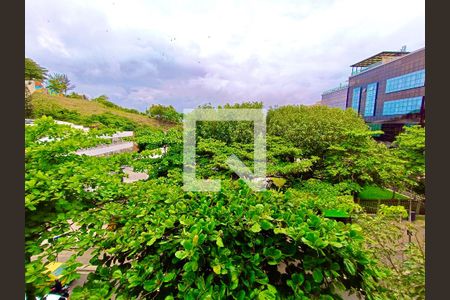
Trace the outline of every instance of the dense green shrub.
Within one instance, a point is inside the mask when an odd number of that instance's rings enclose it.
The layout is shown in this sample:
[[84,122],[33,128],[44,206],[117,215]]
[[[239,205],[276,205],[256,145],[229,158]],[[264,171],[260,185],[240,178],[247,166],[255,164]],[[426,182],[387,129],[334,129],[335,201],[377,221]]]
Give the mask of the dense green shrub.
[[[214,121],[200,121],[196,123],[196,133],[198,137],[205,138],[210,138],[227,143],[240,143],[249,144],[253,143],[254,133],[254,125],[252,121],[222,121],[218,122]],[[223,106],[219,106],[215,109],[263,109],[263,102],[242,102],[244,103],[228,104]],[[213,109],[212,105],[205,105],[198,107],[202,109]]]
[[79,99],[81,99],[88,100],[87,96],[83,94],[79,94],[75,92],[73,92],[65,96],[68,98]]
[[144,114],[135,109],[125,108],[118,105],[110,101],[109,102],[109,97],[105,95],[102,95],[94,99],[90,100],[101,104],[105,106],[105,107],[112,108],[126,112],[128,112],[138,114]]
[[92,115],[85,118],[85,123],[89,125],[95,124],[97,123],[101,124],[106,127],[118,129],[123,130],[127,130],[132,131],[138,128],[138,124],[124,117],[119,116],[108,112],[96,115]]
[[408,186],[418,193],[423,195],[425,192],[425,128],[420,126],[412,126],[410,127],[405,127],[403,132],[399,134],[393,144],[394,151],[395,155],[401,159],[405,160],[407,176],[409,179]]
[[34,116],[38,118],[42,116],[46,116],[51,117],[56,120],[71,122],[78,124],[85,124],[84,118],[76,111],[58,107],[53,107],[49,106],[51,107],[43,107],[37,108],[35,109]]
[[[98,203],[110,199],[110,195],[123,196],[120,187],[121,175],[112,173],[120,171],[120,162],[109,158],[81,157],[72,152],[78,149],[95,146],[106,141],[97,137],[107,132],[98,130],[91,130],[87,132],[75,129],[67,125],[57,125],[51,117],[43,117],[36,120],[34,126],[26,126],[25,137],[25,230],[24,234],[25,242],[25,258],[27,293],[28,299],[34,299],[35,294],[41,296],[50,289],[47,284],[49,278],[45,273],[45,264],[55,260],[55,256],[64,249],[68,250],[74,246],[69,245],[45,243],[53,237],[69,231],[68,213],[76,215],[78,211],[93,207]],[[63,275],[70,280],[77,277],[75,269],[78,265],[74,260],[70,260]],[[50,138],[46,143],[40,140],[44,137]]]
[[[404,207],[400,206],[388,206],[382,205],[375,216],[360,215],[356,218],[356,222],[361,225],[362,231],[365,241],[364,245],[365,251],[373,260],[377,262],[377,269],[383,279],[378,283],[379,288],[373,292],[373,296],[382,299],[425,299],[425,240],[418,233],[419,226],[406,222],[401,222],[408,214]],[[411,236],[410,241],[406,236],[407,231]]]
[[159,104],[153,104],[147,109],[146,113],[149,117],[158,119],[159,120],[177,123],[181,122],[182,118],[182,114],[177,112],[173,106],[169,105],[170,106],[166,106]]
[[308,155],[322,156],[330,146],[338,144],[353,137],[348,135],[348,132],[355,131],[369,131],[368,127],[363,120],[352,109],[344,110],[322,106],[299,106],[289,105],[278,108],[270,109],[268,113],[267,120],[268,134],[276,136],[280,136],[291,142],[296,146],[300,148]]
[[[115,294],[117,299],[130,299],[138,297],[165,299],[277,299],[309,299],[314,298],[331,299],[344,290],[366,290],[366,280],[372,277],[371,263],[361,249],[362,238],[360,227],[329,220],[316,215],[313,211],[304,207],[302,199],[273,192],[253,193],[242,181],[224,182],[220,193],[185,193],[178,185],[166,180],[159,180],[140,185],[128,199],[126,207],[116,203],[106,204],[95,217],[90,213],[83,215],[80,225],[84,228],[91,228],[89,238],[96,249],[91,263],[98,265],[97,271],[89,276],[89,282],[84,288],[103,292],[106,299]],[[115,230],[100,229],[104,223],[108,223],[112,218],[115,223]],[[82,299],[83,289],[74,290],[73,299]],[[87,239],[81,232],[77,239]]]
[[[424,294],[424,253],[421,246],[410,244],[400,250],[395,243],[403,234],[402,227],[397,224],[404,210],[382,207],[379,214],[373,218],[360,212],[360,207],[354,203],[352,195],[360,190],[363,183],[372,183],[401,186],[404,161],[383,145],[374,142],[365,126],[354,113],[318,108],[291,107],[284,112],[290,123],[286,123],[278,109],[269,112],[269,126],[272,131],[267,138],[267,170],[275,185],[263,192],[252,192],[225,163],[228,156],[234,153],[251,169],[253,160],[253,124],[236,122],[201,124],[198,132],[196,164],[198,178],[221,178],[222,190],[217,193],[184,192],[182,178],[183,164],[183,133],[178,127],[165,131],[139,127],[115,115],[107,114],[80,118],[81,124],[97,124],[113,129],[136,130],[135,139],[142,152],[120,154],[110,157],[80,157],[71,153],[77,148],[91,146],[101,142],[96,136],[105,131],[92,129],[88,134],[63,126],[57,126],[47,117],[26,128],[26,283],[29,291],[45,281],[43,270],[47,261],[53,261],[57,253],[68,249],[76,251],[65,276],[75,279],[75,257],[93,249],[91,264],[98,267],[89,277],[86,285],[74,290],[71,299],[134,299],[139,297],[161,299],[340,299],[339,293],[354,291],[364,295],[366,299],[396,299]],[[122,183],[122,165],[129,165],[150,175],[149,180],[128,184]],[[67,231],[69,218],[81,226],[79,230],[43,247],[43,240]],[[351,215],[355,224],[346,224],[324,217],[323,212],[329,209]],[[383,259],[387,245],[387,253],[394,258],[400,252],[407,259],[388,265]],[[334,118],[342,117],[355,124],[350,129],[339,120],[324,120],[327,112]],[[301,141],[294,133],[306,136],[309,129],[318,139]],[[167,151],[162,157],[152,157],[164,145]],[[45,136],[56,138],[53,142],[43,143],[38,140]],[[260,105],[251,103],[242,105],[251,107]],[[303,114],[307,115],[305,123],[301,122]],[[31,255],[39,258],[31,262]],[[282,123],[286,132],[279,130]]]

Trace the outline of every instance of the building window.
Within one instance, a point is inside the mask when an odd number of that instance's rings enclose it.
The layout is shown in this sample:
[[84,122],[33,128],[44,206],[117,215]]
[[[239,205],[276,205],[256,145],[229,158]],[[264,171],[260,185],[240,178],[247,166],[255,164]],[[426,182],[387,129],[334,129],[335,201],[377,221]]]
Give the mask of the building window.
[[410,73],[400,76],[388,79],[387,78],[386,84],[386,88],[385,92],[388,93],[414,88],[420,87],[424,86],[425,82],[425,69],[418,71]]
[[420,97],[405,98],[405,99],[389,101],[384,102],[383,111],[383,115],[385,116],[394,115],[398,115],[412,113],[416,113],[420,112],[423,96],[418,96]]
[[374,83],[368,84],[367,88],[366,97],[365,107],[364,112],[364,116],[374,116],[375,110],[376,99],[377,95],[377,91],[378,83],[376,82]]
[[352,100],[352,108],[358,112],[359,112],[359,108],[361,95],[361,87],[358,87],[353,89]]

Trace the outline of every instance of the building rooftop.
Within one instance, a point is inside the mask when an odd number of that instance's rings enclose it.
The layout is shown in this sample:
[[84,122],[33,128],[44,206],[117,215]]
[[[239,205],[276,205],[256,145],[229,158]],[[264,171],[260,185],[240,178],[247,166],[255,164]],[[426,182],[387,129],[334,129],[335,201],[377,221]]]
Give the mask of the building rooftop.
[[382,61],[383,59],[397,57],[409,54],[409,52],[403,51],[384,51],[365,59],[350,66],[351,67],[366,67],[371,65]]
[[336,92],[341,90],[346,89],[348,88],[348,84],[347,82],[343,84],[342,83],[337,87],[331,89],[325,90],[327,91],[322,92],[322,96],[325,95]]

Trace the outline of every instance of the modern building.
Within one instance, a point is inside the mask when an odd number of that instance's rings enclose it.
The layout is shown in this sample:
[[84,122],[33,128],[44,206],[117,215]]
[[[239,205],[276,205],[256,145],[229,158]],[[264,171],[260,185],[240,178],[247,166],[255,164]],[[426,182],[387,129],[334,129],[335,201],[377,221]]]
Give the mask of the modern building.
[[346,104],[348,88],[348,83],[344,83],[346,84],[340,84],[340,86],[326,91],[322,93],[322,95],[320,103],[321,105],[325,105],[331,107],[340,108],[345,110],[346,108]]
[[410,53],[403,51],[396,52],[388,51],[381,52],[352,65],[352,73],[349,79],[346,107],[355,109],[373,129],[381,129],[385,133],[377,139],[388,141],[392,141],[405,125],[419,124],[424,125],[425,121],[425,47]]

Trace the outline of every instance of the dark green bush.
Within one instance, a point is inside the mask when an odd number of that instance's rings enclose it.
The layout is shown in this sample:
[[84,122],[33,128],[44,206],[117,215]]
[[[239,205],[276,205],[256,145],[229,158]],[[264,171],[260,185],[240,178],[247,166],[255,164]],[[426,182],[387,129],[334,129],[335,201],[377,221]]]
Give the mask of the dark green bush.
[[63,121],[72,122],[78,124],[84,124],[84,118],[76,111],[63,108],[56,107],[52,107],[50,108],[44,108],[36,109],[34,113],[35,118],[36,117],[47,116],[51,117],[56,120]]
[[[106,205],[93,228],[97,228],[114,217],[116,231],[97,230],[95,257],[103,252],[99,258],[93,258],[90,262],[98,266],[85,289],[97,284],[96,290],[103,290],[105,298],[116,293],[116,299],[133,299],[139,296],[161,299],[316,299],[336,299],[338,293],[347,290],[366,290],[366,280],[373,280],[370,262],[361,248],[362,239],[359,226],[348,225],[317,216],[314,211],[304,207],[302,200],[271,191],[253,194],[243,182],[222,182],[223,187],[220,193],[186,193],[178,186],[164,180],[143,185],[130,197],[126,206]],[[74,292],[73,299],[77,299],[77,293],[83,294],[82,289]]]
[[108,113],[104,113],[96,115],[92,115],[88,117],[86,117],[84,122],[89,125],[92,124],[99,123],[105,126],[106,127],[112,128],[120,130],[127,130],[132,131],[139,127],[136,123],[124,117],[112,114],[107,112]]

